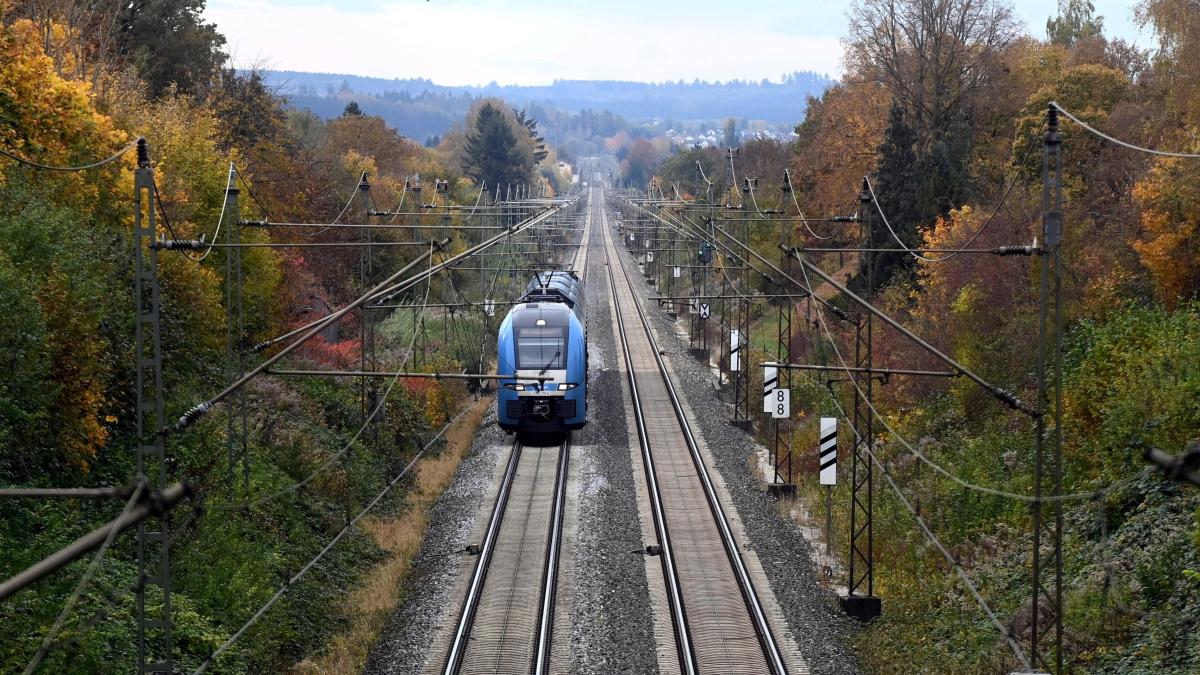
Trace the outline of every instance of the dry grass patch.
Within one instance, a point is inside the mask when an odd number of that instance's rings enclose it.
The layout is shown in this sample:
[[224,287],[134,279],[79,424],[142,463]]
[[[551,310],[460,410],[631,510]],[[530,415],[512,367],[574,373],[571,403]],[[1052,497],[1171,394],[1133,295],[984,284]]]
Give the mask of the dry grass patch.
[[369,649],[377,640],[389,614],[400,601],[400,590],[426,533],[430,506],[449,484],[461,460],[469,449],[476,430],[492,402],[492,398],[480,398],[446,435],[446,448],[440,455],[423,458],[416,467],[417,476],[406,496],[405,508],[398,516],[389,518],[367,517],[359,525],[389,556],[368,573],[361,586],[349,595],[341,611],[350,619],[350,625],[344,632],[334,635],[319,654],[297,664],[292,671],[293,675],[331,674],[342,675],[358,674],[363,670]]

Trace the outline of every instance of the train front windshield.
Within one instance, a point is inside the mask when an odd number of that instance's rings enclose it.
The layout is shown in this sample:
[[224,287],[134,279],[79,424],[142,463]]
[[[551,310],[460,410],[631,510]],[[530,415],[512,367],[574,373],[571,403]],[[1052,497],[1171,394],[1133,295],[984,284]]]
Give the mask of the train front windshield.
[[565,368],[566,352],[566,327],[534,326],[532,327],[518,327],[516,339],[517,367],[521,369],[547,370]]

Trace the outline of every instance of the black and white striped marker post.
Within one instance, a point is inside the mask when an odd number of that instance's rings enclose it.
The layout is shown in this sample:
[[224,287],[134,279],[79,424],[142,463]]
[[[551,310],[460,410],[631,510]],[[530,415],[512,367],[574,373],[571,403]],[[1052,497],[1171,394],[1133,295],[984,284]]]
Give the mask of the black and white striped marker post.
[[740,351],[742,347],[742,342],[739,329],[732,329],[730,335],[730,372],[738,372],[741,370],[740,365]]
[[778,383],[778,369],[774,366],[764,366],[763,379],[763,413],[770,413],[772,410],[773,398],[772,394]]
[[821,417],[820,422],[820,439],[819,443],[820,463],[820,484],[826,486],[825,504],[826,510],[826,523],[825,532],[826,554],[832,556],[833,538],[832,511],[832,491],[836,481],[837,435],[837,417]]
[[820,485],[836,485],[837,433],[837,418],[831,417],[822,417],[820,421],[820,440],[819,444],[820,460]]

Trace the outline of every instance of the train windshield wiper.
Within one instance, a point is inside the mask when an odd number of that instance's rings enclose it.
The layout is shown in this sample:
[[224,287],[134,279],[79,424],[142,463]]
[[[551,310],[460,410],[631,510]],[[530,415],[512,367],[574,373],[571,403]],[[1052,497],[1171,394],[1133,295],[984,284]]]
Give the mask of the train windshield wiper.
[[546,365],[539,371],[538,376],[541,377],[555,362],[559,357],[561,353],[561,350],[557,350]]

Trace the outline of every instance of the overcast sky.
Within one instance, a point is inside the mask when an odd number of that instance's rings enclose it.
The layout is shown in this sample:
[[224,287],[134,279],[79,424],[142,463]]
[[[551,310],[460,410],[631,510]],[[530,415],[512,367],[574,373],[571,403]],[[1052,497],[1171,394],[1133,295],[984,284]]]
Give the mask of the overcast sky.
[[[439,84],[544,84],[556,79],[687,80],[778,79],[783,73],[806,69],[837,76],[841,71],[841,39],[847,30],[846,2],[791,0],[558,0],[554,2],[459,0],[364,0],[349,3],[321,0],[209,0],[205,14],[225,35],[236,65],[404,78],[425,77]],[[1148,47],[1154,42],[1133,23],[1131,4],[1106,0],[1093,0],[1097,13],[1105,17],[1106,32]],[[1034,36],[1043,37],[1046,18],[1056,11],[1054,1],[1015,0],[1015,10]]]

